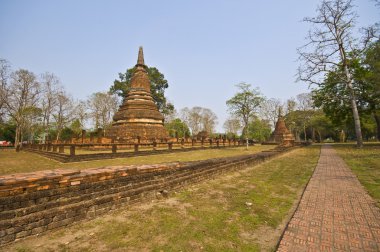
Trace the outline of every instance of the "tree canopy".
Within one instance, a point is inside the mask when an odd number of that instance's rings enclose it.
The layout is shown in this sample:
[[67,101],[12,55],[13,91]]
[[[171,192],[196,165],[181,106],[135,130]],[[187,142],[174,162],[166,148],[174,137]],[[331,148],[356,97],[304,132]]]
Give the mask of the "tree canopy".
[[242,82],[236,85],[238,92],[230,99],[226,101],[229,110],[232,116],[234,116],[242,121],[243,125],[243,131],[242,133],[243,137],[247,137],[247,131],[248,125],[250,120],[257,111],[260,105],[264,100],[264,99],[258,89],[252,89],[250,84]]

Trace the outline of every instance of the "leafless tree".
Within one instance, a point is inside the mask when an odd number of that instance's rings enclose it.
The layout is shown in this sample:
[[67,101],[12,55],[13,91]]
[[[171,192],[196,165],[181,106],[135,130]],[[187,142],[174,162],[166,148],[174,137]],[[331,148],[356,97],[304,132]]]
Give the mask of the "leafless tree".
[[352,70],[350,64],[350,57],[355,57],[355,52],[363,51],[374,36],[374,31],[373,27],[366,30],[366,35],[362,40],[363,44],[359,45],[358,40],[354,38],[353,31],[357,15],[354,10],[353,0],[323,0],[317,10],[317,17],[305,18],[304,21],[310,23],[312,27],[307,37],[308,42],[302,47],[298,49],[299,57],[301,64],[298,70],[298,79],[306,82],[310,84],[320,85],[323,81],[326,74],[335,70],[342,70],[344,73],[342,80],[350,94],[351,106],[355,124],[355,129],[357,140],[357,146],[362,147],[363,143],[360,123],[360,119],[357,107],[356,96],[353,87],[353,83]]
[[1,122],[5,119],[3,118],[5,113],[4,105],[5,101],[3,101],[2,97],[6,98],[6,96],[1,94],[3,93],[7,90],[5,90],[10,76],[10,64],[7,60],[3,59],[0,58],[0,122]]
[[31,114],[36,113],[37,104],[40,92],[40,86],[35,75],[27,70],[21,69],[10,74],[10,84],[2,88],[1,97],[2,102],[3,100],[3,106],[7,113],[14,121],[16,123],[15,146],[19,145],[23,138],[22,134],[28,123],[28,118],[30,118]]
[[109,126],[112,121],[112,118],[118,107],[118,101],[117,96],[110,93],[104,92],[98,92],[91,95],[88,101],[88,106],[91,113],[92,118],[94,122],[95,129],[100,127],[104,129],[104,135],[106,130]]
[[181,117],[182,121],[184,121],[190,129],[192,133],[192,135],[194,135],[198,134],[201,130],[201,115],[200,115],[202,107],[194,107],[190,109],[186,107],[181,110]]
[[217,122],[217,117],[213,111],[207,108],[199,107],[197,106],[190,109],[186,107],[182,109],[180,113],[182,121],[184,121],[190,129],[193,135],[197,134],[201,131],[206,131],[211,134],[214,130],[215,126]]
[[215,125],[217,124],[217,117],[215,113],[210,109],[207,108],[203,108],[201,114],[201,118],[202,130],[207,132],[211,134],[212,133],[213,133],[215,129]]
[[88,105],[86,101],[83,101],[81,100],[77,102],[76,103],[73,113],[74,113],[74,117],[79,120],[80,126],[83,129],[87,120],[89,117]]
[[279,114],[279,109],[283,107],[281,100],[275,98],[265,99],[264,101],[261,105],[259,109],[259,112],[260,118],[269,122],[270,122],[272,128],[273,130],[275,126],[278,119]]
[[52,115],[53,112],[59,104],[58,100],[60,93],[60,82],[57,76],[52,73],[47,72],[41,75],[41,88],[42,90],[40,104],[41,102],[42,118],[42,128],[44,136],[43,137],[43,141],[45,141],[45,136],[48,136],[49,133]]
[[56,140],[60,140],[61,135],[63,128],[69,124],[73,118],[72,116],[73,114],[73,100],[69,94],[67,94],[64,90],[60,90],[62,91],[59,91],[56,98],[57,102],[57,105],[55,110],[53,113],[53,117],[55,121],[55,124],[57,132]]
[[241,123],[239,119],[232,117],[230,117],[224,122],[223,127],[224,128],[226,133],[231,133],[235,135],[240,131],[242,127]]

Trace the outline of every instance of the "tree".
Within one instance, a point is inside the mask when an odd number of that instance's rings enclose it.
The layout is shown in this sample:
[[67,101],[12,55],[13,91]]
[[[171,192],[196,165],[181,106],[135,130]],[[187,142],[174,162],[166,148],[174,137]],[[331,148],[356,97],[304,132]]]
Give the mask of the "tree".
[[21,69],[10,74],[10,84],[2,88],[1,96],[1,100],[4,102],[3,106],[7,113],[16,124],[15,141],[14,139],[15,146],[19,145],[23,138],[23,132],[26,127],[29,117],[30,119],[31,114],[35,113],[40,92],[40,86],[34,73],[28,71],[28,70]]
[[41,75],[41,81],[42,89],[40,102],[42,113],[42,129],[44,134],[43,141],[45,140],[45,136],[48,136],[50,129],[50,125],[52,114],[54,110],[58,104],[57,98],[59,94],[59,79],[53,74],[47,72]]
[[317,10],[317,16],[312,18],[305,18],[304,21],[312,24],[313,28],[309,31],[307,44],[297,50],[302,62],[298,70],[298,80],[304,81],[310,84],[314,84],[318,86],[323,82],[325,75],[337,69],[342,69],[344,75],[341,76],[341,81],[345,86],[348,92],[350,100],[350,104],[353,116],[358,147],[362,147],[363,143],[356,94],[353,88],[353,81],[352,70],[349,59],[350,55],[356,57],[357,52],[363,50],[373,34],[373,29],[368,29],[364,40],[365,42],[362,48],[355,44],[355,40],[352,34],[356,17],[356,13],[353,10],[352,0],[323,0]]
[[298,114],[301,116],[301,120],[304,134],[304,141],[307,141],[307,134],[306,130],[310,123],[310,120],[313,115],[314,111],[313,108],[313,104],[312,95],[309,93],[303,93],[296,96],[297,98],[298,103],[297,104],[298,110],[302,112]]
[[3,140],[7,141],[12,142],[15,140],[15,136],[16,126],[12,121],[8,121],[7,123],[1,123],[0,126],[0,139]]
[[326,137],[330,137],[335,138],[335,131],[334,127],[332,123],[326,115],[321,111],[317,111],[313,116],[310,123],[313,128],[316,132],[316,134],[318,138],[318,142],[322,142]]
[[249,124],[248,126],[247,135],[248,138],[256,140],[262,142],[266,141],[270,136],[271,134],[271,128],[267,121],[263,120],[258,119],[260,118],[255,117]]
[[292,97],[286,101],[286,103],[285,112],[283,113],[287,114],[292,112],[296,110],[297,104],[296,99],[295,101],[294,97]]
[[[150,81],[151,85],[151,90],[152,96],[159,110],[164,116],[171,113],[174,109],[174,105],[168,102],[164,94],[165,90],[169,86],[167,81],[162,73],[160,73],[158,69],[154,67],[146,67]],[[124,73],[119,73],[119,80],[115,80],[113,85],[111,86],[110,91],[111,93],[116,94],[123,98],[125,97],[130,89],[130,82],[133,74],[136,68],[130,68]]]
[[74,113],[74,117],[78,120],[79,126],[82,129],[84,129],[86,121],[87,121],[89,115],[88,111],[88,107],[86,101],[82,101],[83,100],[76,102],[76,104],[73,113]]
[[261,118],[271,123],[271,127],[274,129],[275,126],[279,115],[279,109],[282,108],[282,104],[281,100],[273,98],[269,98],[271,99],[265,99],[262,103],[259,109],[259,113]]
[[118,107],[118,102],[117,97],[109,92],[96,92],[98,93],[93,93],[90,97],[88,101],[88,106],[91,112],[92,117],[95,125],[95,129],[100,128],[104,128],[104,135],[106,130],[110,125],[112,121],[112,118]]
[[202,110],[201,117],[202,130],[208,132],[209,134],[213,133],[215,129],[215,125],[217,124],[217,117],[215,113],[211,110],[207,108],[203,108]]
[[364,100],[368,102],[368,108],[371,114],[372,113],[377,125],[377,138],[380,142],[380,40],[378,40],[369,47],[364,54],[364,58],[362,63],[364,71],[359,71],[364,74],[362,76],[362,80],[365,87],[365,92],[361,92]]
[[231,135],[236,136],[241,129],[241,123],[239,119],[232,117],[230,117],[224,122],[223,127],[228,135]]
[[178,118],[175,119],[167,123],[165,123],[165,127],[168,131],[170,136],[173,137],[186,137],[190,136],[190,131],[187,125]]
[[200,107],[194,107],[190,109],[186,107],[182,109],[181,109],[180,113],[181,115],[182,121],[184,121],[188,126],[191,130],[193,136],[200,132],[201,130],[201,112],[202,108]]
[[194,107],[190,109],[186,107],[181,110],[181,117],[182,119],[188,126],[191,130],[193,136],[197,134],[201,131],[206,131],[210,134],[213,133],[215,125],[216,125],[217,121],[217,117],[213,111],[207,108],[199,107]]
[[[348,125],[354,121],[351,111],[350,100],[350,95],[345,84],[341,82],[341,78],[340,76],[344,74],[341,68],[328,74],[325,80],[325,82],[320,85],[319,89],[313,91],[313,97],[315,105],[322,108],[326,115],[330,118],[334,125],[346,130],[352,128]],[[358,110],[365,122],[361,122],[361,126],[366,126],[366,134],[367,138],[371,134],[369,128],[372,128],[370,120],[372,116],[378,132],[380,131],[380,104],[380,93],[376,91],[378,83],[373,77],[376,70],[365,63],[365,57],[362,63],[359,59],[352,60],[350,63],[352,69],[353,83],[352,82],[353,89],[357,95],[357,100]],[[377,138],[379,139],[379,134],[377,134]]]
[[3,99],[7,98],[5,94],[2,94],[6,92],[6,90],[7,84],[9,79],[10,71],[10,64],[7,60],[3,59],[0,58],[0,122],[3,122],[4,120],[4,112],[5,114],[4,105],[5,101]]
[[251,85],[243,82],[236,85],[239,91],[239,92],[235,94],[232,98],[226,101],[229,110],[232,116],[234,116],[238,118],[242,121],[243,125],[243,131],[242,133],[243,137],[247,137],[247,128],[250,120],[252,116],[256,113],[258,108],[264,100],[260,93],[258,89],[251,89]]
[[56,131],[57,131],[56,140],[61,140],[61,134],[63,130],[72,120],[73,105],[73,101],[72,99],[65,91],[61,90],[57,95],[57,105],[56,109],[53,114],[53,117],[55,121]]

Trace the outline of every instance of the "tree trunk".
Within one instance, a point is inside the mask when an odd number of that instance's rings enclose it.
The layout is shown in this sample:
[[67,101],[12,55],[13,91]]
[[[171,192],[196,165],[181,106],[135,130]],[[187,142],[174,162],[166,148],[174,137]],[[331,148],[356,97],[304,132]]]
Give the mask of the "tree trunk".
[[356,102],[356,99],[355,94],[353,88],[353,79],[348,67],[347,59],[345,49],[343,48],[343,44],[341,40],[339,38],[338,40],[340,53],[343,64],[345,76],[346,78],[346,86],[350,93],[351,106],[354,120],[355,132],[356,137],[357,141],[357,147],[362,149],[363,145],[363,141],[360,122],[360,119]]
[[323,142],[322,141],[322,137],[320,131],[318,130],[317,132],[319,140],[319,143]]
[[380,115],[376,113],[374,113],[374,117],[376,122],[377,136],[377,140],[380,141]]
[[303,127],[304,133],[304,140],[306,143],[307,139],[306,131],[306,127],[305,123]]
[[15,136],[15,140],[14,145],[16,149],[18,145],[20,140],[20,126],[16,126]]
[[357,140],[357,146],[358,148],[362,148],[363,146],[363,141],[362,134],[361,130],[360,119],[357,107],[355,96],[353,93],[352,88],[351,90],[351,106],[353,114],[354,120],[355,132]]

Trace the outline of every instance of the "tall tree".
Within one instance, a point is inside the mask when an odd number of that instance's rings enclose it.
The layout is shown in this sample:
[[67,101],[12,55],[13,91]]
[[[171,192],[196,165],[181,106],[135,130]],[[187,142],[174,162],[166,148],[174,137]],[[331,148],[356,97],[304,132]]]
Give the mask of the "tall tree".
[[48,136],[50,130],[52,113],[58,104],[59,86],[59,78],[52,73],[47,72],[41,75],[41,95],[40,104],[42,112],[42,129],[44,133],[43,141],[45,140],[45,136]]
[[88,109],[88,105],[85,101],[79,100],[81,101],[77,101],[73,112],[74,112],[74,116],[78,121],[80,129],[84,129],[85,125],[86,122],[89,116]]
[[201,122],[203,130],[204,131],[208,132],[209,134],[213,133],[215,129],[215,125],[217,124],[217,117],[215,113],[210,109],[206,108],[203,108],[201,115]]
[[224,122],[223,127],[224,128],[226,133],[228,134],[237,135],[238,133],[241,129],[241,123],[239,119],[232,117],[230,117]]
[[243,82],[236,85],[238,92],[230,99],[226,101],[229,110],[232,116],[234,116],[238,118],[242,121],[243,125],[243,131],[242,133],[243,137],[247,137],[247,129],[249,122],[252,117],[257,111],[260,105],[264,100],[264,99],[258,89],[251,89],[251,85]]
[[359,71],[364,74],[358,78],[362,77],[361,80],[363,81],[364,91],[366,92],[361,92],[363,100],[367,101],[369,110],[373,115],[376,122],[377,128],[377,138],[380,142],[380,39],[370,46],[364,54],[363,65],[364,71]]
[[118,107],[118,101],[116,96],[108,92],[96,92],[98,93],[93,93],[90,97],[88,101],[88,106],[92,116],[94,123],[95,129],[100,128],[104,128],[104,134],[107,129],[110,125],[112,121],[112,118]]
[[73,101],[72,99],[65,91],[61,90],[57,95],[56,100],[57,98],[57,105],[55,110],[53,114],[53,117],[55,121],[57,134],[56,136],[56,140],[60,140],[62,132],[67,125],[72,121],[73,109]]
[[6,91],[7,84],[10,76],[10,64],[7,60],[0,58],[0,122],[3,122],[4,120],[4,116],[5,112],[4,107],[5,102],[3,99],[7,98],[6,97],[4,94]]
[[197,106],[190,109],[186,107],[182,109],[180,113],[182,119],[188,126],[191,130],[193,136],[197,134],[201,131],[205,131],[209,133],[209,134],[213,133],[215,126],[217,122],[217,117],[213,111],[207,108],[199,107]]
[[6,86],[2,89],[1,95],[1,99],[4,103],[4,107],[7,113],[16,124],[15,141],[15,146],[19,145],[22,140],[22,135],[23,131],[26,127],[28,120],[31,114],[36,112],[35,107],[36,109],[40,91],[40,86],[34,73],[28,71],[28,70],[21,69],[10,74],[10,84]]
[[302,112],[298,115],[302,117],[301,118],[302,126],[304,134],[304,141],[307,141],[307,134],[306,130],[309,125],[310,125],[310,121],[314,113],[312,95],[309,93],[302,93],[296,96],[298,102],[297,105],[298,110]]
[[276,123],[279,115],[279,111],[282,106],[282,104],[281,100],[275,98],[271,98],[269,99],[265,99],[261,105],[259,109],[259,114],[261,118],[269,122],[270,122],[272,130],[273,129],[274,129]]
[[[174,105],[168,101],[165,95],[165,91],[169,86],[168,82],[163,75],[157,68],[153,67],[146,67],[150,81],[151,85],[151,90],[152,96],[159,110],[164,116],[171,113],[174,109]],[[116,94],[123,98],[124,98],[130,89],[130,82],[133,74],[136,68],[130,68],[124,73],[119,73],[119,79],[114,81],[114,84],[111,86],[110,91],[111,93]]]
[[362,147],[363,143],[362,136],[359,113],[358,111],[356,94],[353,88],[353,80],[352,71],[349,58],[351,54],[354,57],[356,52],[362,50],[370,40],[373,34],[373,29],[368,29],[362,47],[355,45],[355,40],[353,33],[356,17],[357,16],[353,8],[352,0],[323,0],[317,10],[317,17],[305,18],[304,21],[311,23],[313,28],[309,31],[307,44],[298,49],[299,56],[302,63],[299,68],[298,73],[298,79],[319,86],[323,81],[325,75],[339,68],[343,70],[344,75],[341,76],[341,81],[345,86],[348,91],[350,99],[350,103],[354,121],[357,143],[357,147]]

